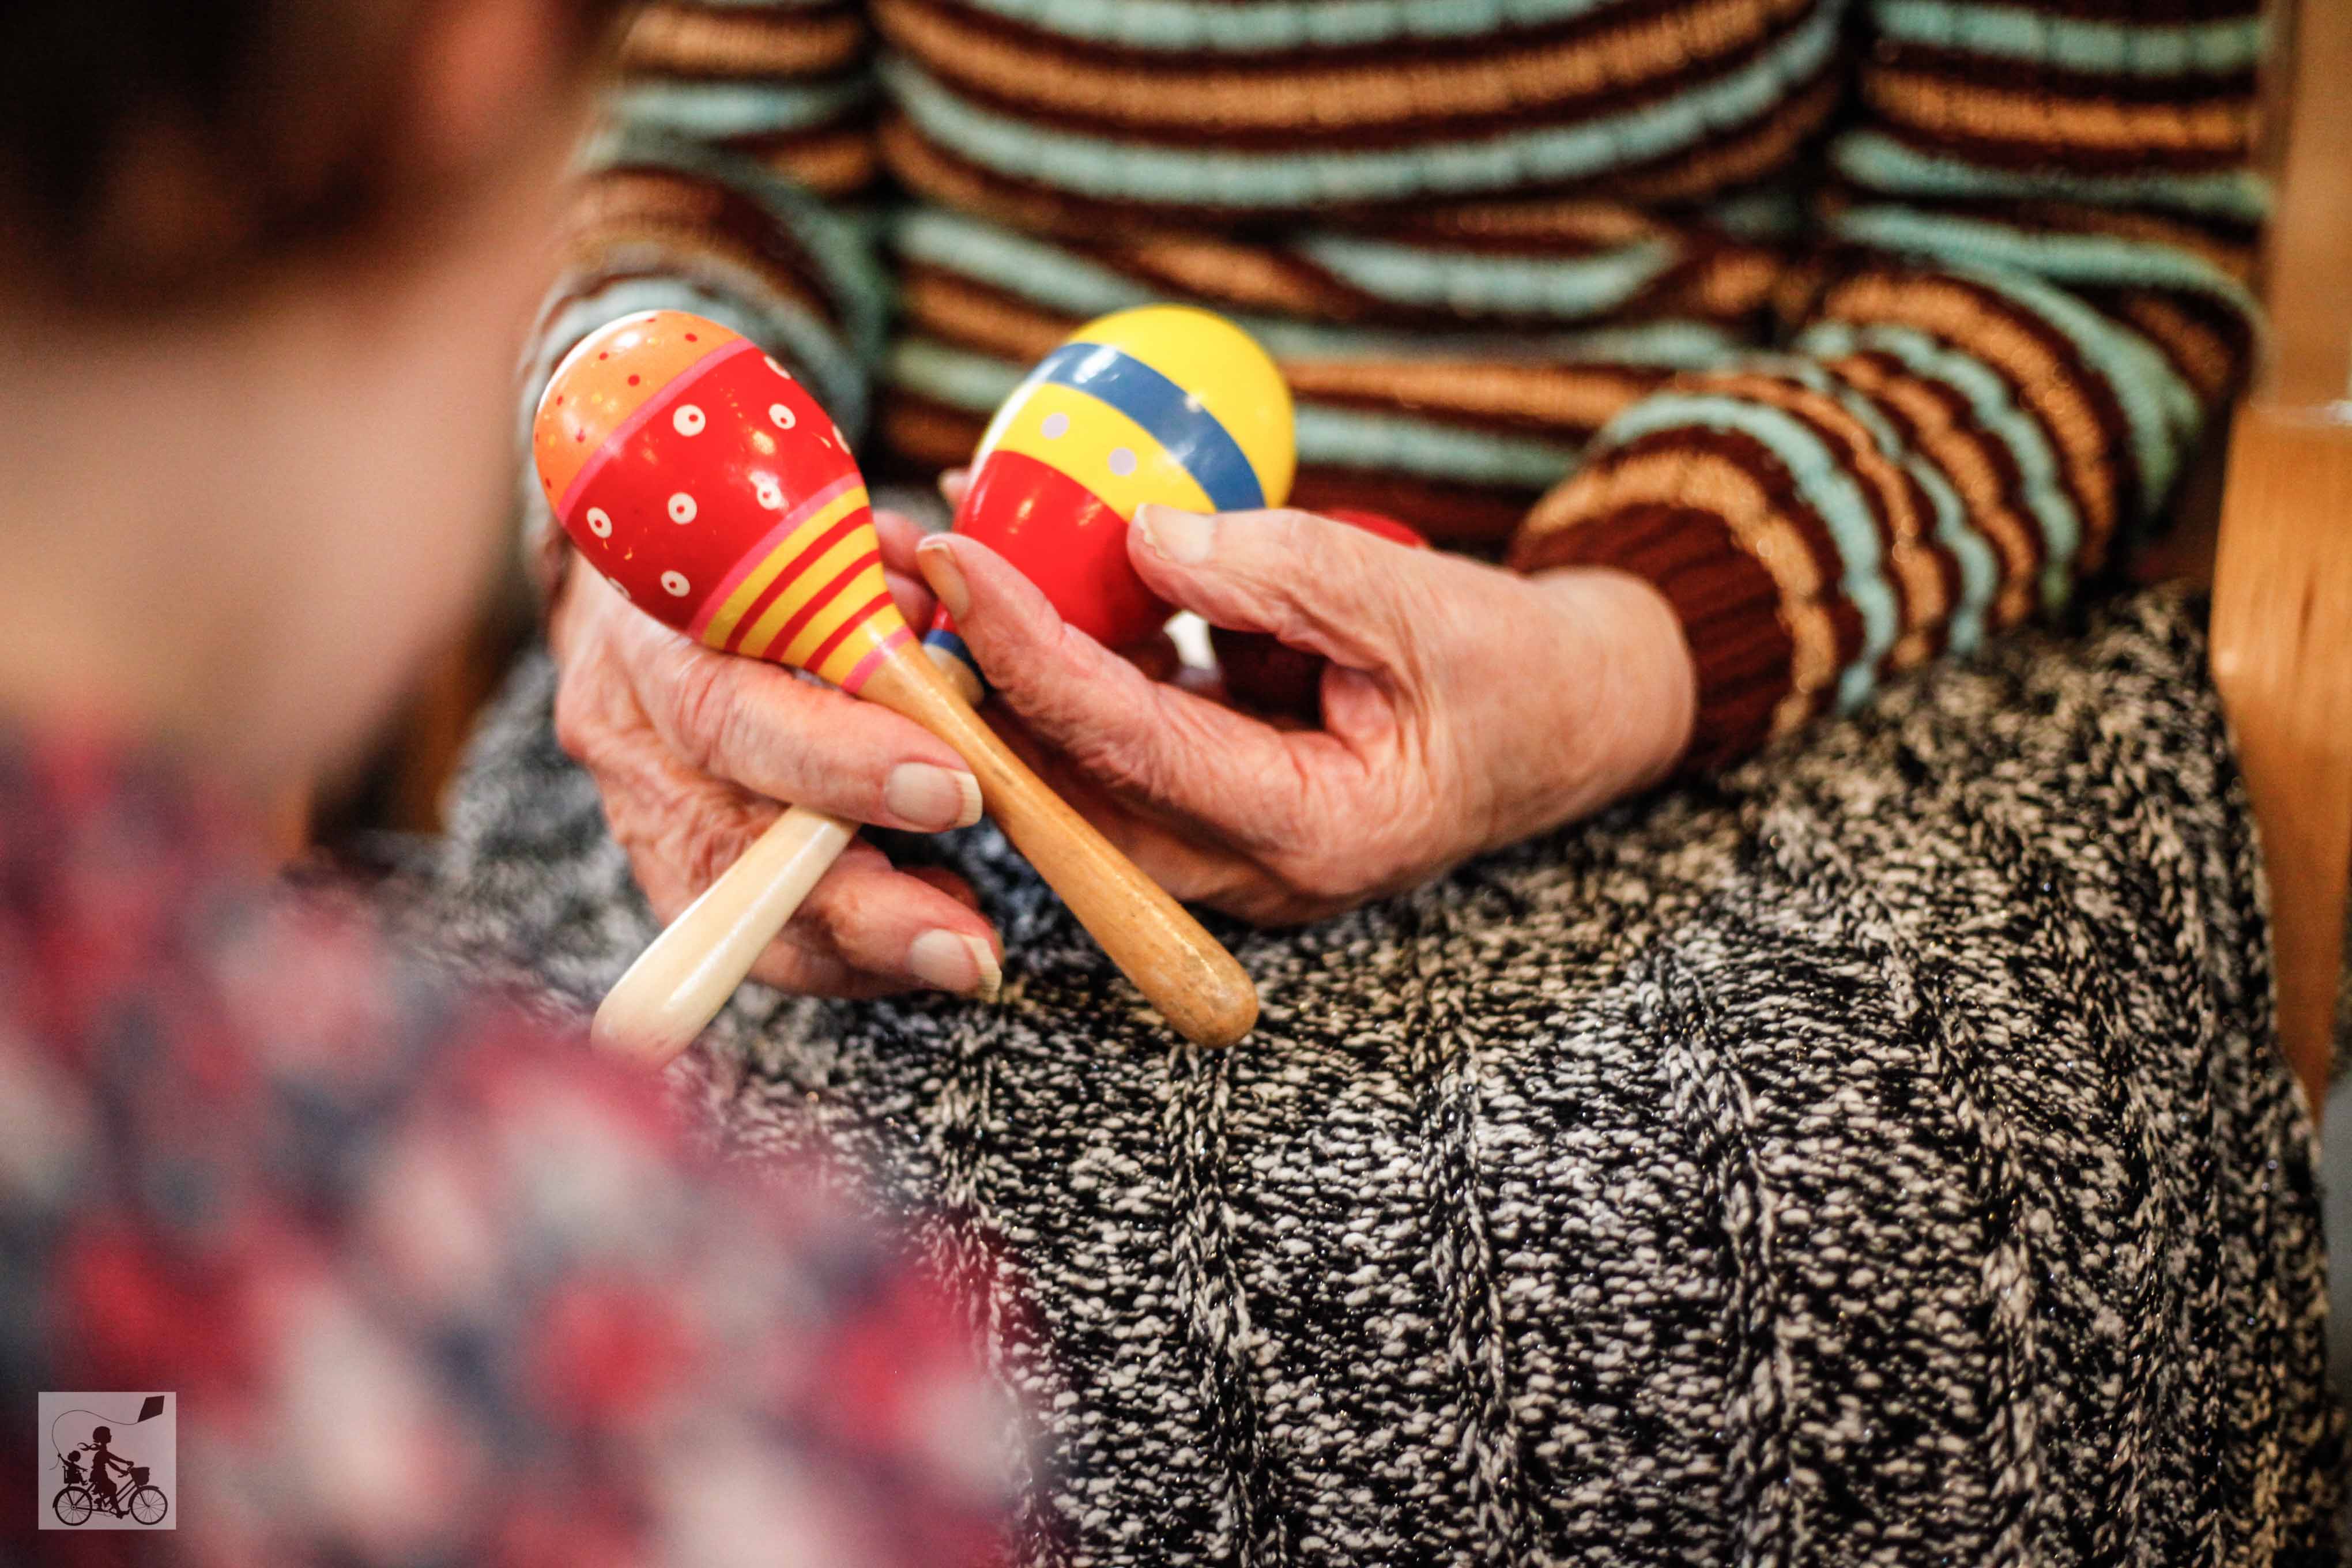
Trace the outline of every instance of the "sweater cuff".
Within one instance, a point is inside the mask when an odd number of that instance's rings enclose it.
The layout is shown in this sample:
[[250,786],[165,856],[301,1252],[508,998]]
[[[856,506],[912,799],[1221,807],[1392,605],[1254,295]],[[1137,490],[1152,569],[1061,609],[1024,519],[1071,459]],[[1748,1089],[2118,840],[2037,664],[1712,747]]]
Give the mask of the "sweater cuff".
[[1700,509],[1649,504],[1550,528],[1541,527],[1541,510],[1513,544],[1509,563],[1526,574],[1561,567],[1602,567],[1624,572],[1647,581],[1668,601],[1680,623],[1696,675],[1697,711],[1690,745],[1679,766],[1685,774],[1715,773],[1759,749],[1790,721],[1794,695],[1794,643],[1780,615],[1780,593],[1770,574],[1745,549],[1720,518]]

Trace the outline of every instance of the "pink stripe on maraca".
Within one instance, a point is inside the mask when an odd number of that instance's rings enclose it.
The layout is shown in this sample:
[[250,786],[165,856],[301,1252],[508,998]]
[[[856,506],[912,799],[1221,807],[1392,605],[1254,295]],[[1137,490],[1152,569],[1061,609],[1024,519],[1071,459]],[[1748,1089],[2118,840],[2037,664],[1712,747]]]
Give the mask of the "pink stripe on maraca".
[[667,410],[691,384],[741,353],[761,352],[749,339],[739,339],[714,351],[678,374],[669,384],[637,408],[612,432],[573,478],[556,505],[556,517],[568,528],[571,510],[585,488],[614,457],[626,448],[635,432],[657,414]]
[[820,668],[828,656],[844,641],[862,628],[875,616],[894,609],[894,604],[887,591],[863,605],[821,643],[805,662],[804,668],[814,670]]
[[[746,610],[724,645],[729,651],[743,651],[744,639],[753,626],[796,586],[800,574],[851,536],[870,526],[870,518],[862,507],[828,528],[799,551]],[[807,611],[803,610],[778,637],[770,639],[769,646],[779,651],[789,642],[789,633],[796,631]],[[878,560],[878,556],[869,552],[869,558]]]
[[[842,569],[793,614],[768,645],[780,657],[800,632],[828,609],[866,569],[880,567],[879,551],[869,551]],[[814,669],[835,643],[830,639],[805,661],[803,667]],[[730,645],[730,651],[740,651],[740,635]],[[852,624],[860,617],[852,616]]]
[[912,640],[913,634],[909,628],[902,626],[887,636],[863,658],[840,682],[841,689],[851,695],[856,694],[873,672],[895,648]]

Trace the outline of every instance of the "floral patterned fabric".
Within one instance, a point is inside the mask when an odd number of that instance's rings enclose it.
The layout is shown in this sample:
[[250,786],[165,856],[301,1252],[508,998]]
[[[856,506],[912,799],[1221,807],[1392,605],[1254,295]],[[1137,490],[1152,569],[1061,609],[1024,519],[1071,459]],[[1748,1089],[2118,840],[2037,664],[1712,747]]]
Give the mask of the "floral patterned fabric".
[[[401,954],[355,898],[273,887],[239,818],[165,762],[93,742],[0,737],[0,1560],[280,1564],[982,1564],[1003,1557],[1018,1417],[972,1357],[957,1296],[903,1260],[835,1174],[711,1164],[648,1085]],[[38,1390],[167,1390],[178,1394],[178,1488],[172,1533],[31,1533],[29,1500],[63,1482],[37,1427]]]

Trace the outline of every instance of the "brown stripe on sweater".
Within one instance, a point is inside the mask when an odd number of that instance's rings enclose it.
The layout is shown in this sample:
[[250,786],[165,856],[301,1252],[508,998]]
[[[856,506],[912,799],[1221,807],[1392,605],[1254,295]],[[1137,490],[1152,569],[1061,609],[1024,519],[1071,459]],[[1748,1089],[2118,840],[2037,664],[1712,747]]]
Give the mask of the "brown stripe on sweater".
[[1073,242],[1073,249],[1148,285],[1223,301],[1232,308],[1272,311],[1305,320],[1348,323],[1392,319],[1397,307],[1286,248],[1226,240],[1215,236],[1170,229],[1145,229],[1126,238],[1094,244]]
[[1884,205],[1893,201],[1954,216],[2008,225],[2024,231],[2108,234],[2168,245],[2200,255],[2242,280],[2251,282],[2257,268],[2263,226],[2221,216],[2029,197],[1959,197],[1940,194],[1928,198],[1906,188],[1872,186],[1832,174],[1825,176],[1814,196],[1816,208],[1825,213],[1843,212],[1858,205]]
[[1809,694],[1827,689],[1861,650],[1864,636],[1858,616],[1842,618],[1834,613],[1843,571],[1831,531],[1801,497],[1780,459],[1759,442],[1735,432],[1689,427],[1655,433],[1599,457],[1541,500],[1513,548],[1512,560],[1533,559],[1543,536],[1556,531],[1608,529],[1613,519],[1643,506],[1701,510],[1722,521],[1742,550],[1771,576],[1793,647],[1790,677],[1793,689]]
[[1297,61],[1279,67],[1241,57],[1192,55],[1097,63],[1036,38],[1018,44],[927,0],[876,0],[875,21],[886,37],[963,95],[1023,119],[1121,139],[1279,148],[1337,142],[1352,147],[1390,146],[1583,120],[1654,100],[1747,63],[1818,9],[1817,0],[1687,0],[1662,15],[1655,6],[1606,10],[1562,37],[1532,44],[1510,33],[1489,33],[1478,52],[1451,58],[1413,48],[1357,64]]
[[824,274],[787,232],[751,201],[721,184],[667,169],[620,166],[601,173],[583,184],[573,203],[568,245],[572,256],[592,266],[598,252],[625,244],[657,244],[683,255],[711,254],[755,272],[780,292],[806,303],[821,319],[837,326],[839,319],[827,295]]
[[2142,289],[2091,291],[2084,296],[2092,305],[2154,343],[2197,394],[2210,417],[2242,391],[2252,355],[2252,329],[2243,318],[2214,300],[2197,295]]
[[2022,476],[2006,445],[1980,426],[1958,389],[1917,374],[1890,354],[1863,353],[1831,361],[1832,370],[1870,393],[1921,455],[1937,465],[1962,500],[1969,523],[1990,542],[2000,562],[2000,588],[1995,597],[1993,622],[2000,627],[2014,624],[2031,609],[2035,584],[2049,551],[2039,524],[2024,506]]
[[[1538,22],[1516,23],[1501,20],[1454,33],[1393,37],[1370,42],[1302,42],[1293,47],[1230,51],[1212,48],[1175,49],[1139,47],[1041,26],[963,0],[923,0],[924,6],[962,31],[985,34],[1005,47],[1025,52],[1046,54],[1087,68],[1176,75],[1206,68],[1223,74],[1280,77],[1361,64],[1394,63],[1402,55],[1428,62],[1476,64],[1501,52],[1527,53],[1619,32],[1633,23],[1703,11],[1705,0],[1609,0],[1580,14]],[[1240,6],[1261,4],[1264,0],[1234,0]],[[1810,0],[1816,12],[1827,0]]]
[[899,269],[898,306],[902,329],[916,329],[963,347],[1018,364],[1029,364],[1049,354],[1081,321],[1077,317],[1047,311],[1003,291],[922,263],[904,263]]
[[1895,595],[1899,626],[1907,632],[1939,625],[1948,616],[1957,590],[1957,563],[1934,541],[1927,498],[1909,475],[1882,450],[1864,426],[1832,397],[1805,385],[1761,373],[1727,372],[1684,377],[1675,384],[1679,391],[1718,394],[1774,408],[1801,423],[1828,447],[1842,468],[1860,484],[1879,534],[1883,561],[1881,573]]
[[[1580,361],[1501,360],[1432,354],[1324,359],[1277,356],[1277,364],[1295,397],[1329,406],[1417,417],[1477,432],[1582,441],[1618,412],[1667,380],[1673,373],[1662,367]],[[949,343],[1016,364],[1034,363],[1060,343],[1080,322],[1076,317],[1047,311],[1002,291],[925,264],[912,264],[901,274],[900,307],[903,325]]]
[[2144,26],[2163,26],[2252,18],[2263,13],[2265,0],[2003,0],[2015,8],[2052,16],[2133,23]]
[[1886,195],[1845,184],[1830,192],[1820,204],[1824,212],[1843,212],[1857,205],[1885,206],[1890,203],[1927,207],[1936,213],[2004,226],[2028,237],[2069,234],[2114,237],[2176,250],[2207,261],[2227,276],[2252,286],[2257,272],[2259,231],[2240,226],[2208,225],[2139,209],[2042,201],[1958,201],[1939,197],[1926,205],[1904,194]]
[[1296,395],[1319,404],[1406,414],[1486,431],[1584,440],[1608,420],[1668,379],[1668,371],[1627,365],[1546,364],[1414,358],[1318,361],[1284,358],[1277,363]]
[[856,124],[730,140],[720,144],[751,156],[775,174],[795,181],[821,195],[840,198],[871,186],[879,173],[879,156],[870,123]]
[[[1674,373],[1663,367],[1581,360],[1502,359],[1432,353],[1381,358],[1370,354],[1326,359],[1277,355],[1277,363],[1295,395],[1328,405],[1429,417],[1480,431],[1580,439]],[[911,263],[902,269],[899,304],[904,325],[954,345],[1021,365],[1035,362],[1058,345],[1080,322],[1077,317],[1046,310],[1006,292],[923,263]]]
[[1759,183],[1792,165],[1806,145],[1829,121],[1844,101],[1844,61],[1833,58],[1810,84],[1780,101],[1761,119],[1718,132],[1683,151],[1604,176],[1591,186],[1633,203],[1667,205],[1701,202]]
[[1999,92],[1875,69],[1862,73],[1862,98],[1888,132],[1925,150],[1969,162],[2045,173],[2116,174],[2154,168],[2170,172],[2209,172],[2239,167],[2245,159],[2255,118],[2250,105],[2232,110],[2212,105],[2183,111]]
[[1485,486],[1390,471],[1308,463],[1301,467],[1294,481],[1290,504],[1307,510],[1365,510],[1386,513],[1413,525],[1435,543],[1492,560],[1498,556],[1538,497],[1537,489],[1510,486]]
[[[987,216],[1015,228],[1068,238],[1086,238],[1139,220],[1165,226],[1208,226],[1237,233],[1263,233],[1310,211],[1318,222],[1336,228],[1373,226],[1393,212],[1428,205],[1433,197],[1426,192],[1389,203],[1318,205],[1295,210],[1158,203],[1086,196],[981,167],[926,138],[901,112],[885,115],[878,132],[886,165],[908,187],[950,207]],[[1626,201],[1664,205],[1697,202],[1756,183],[1789,164],[1839,106],[1843,81],[1832,66],[1790,98],[1779,101],[1758,119],[1721,127],[1695,145],[1646,162],[1576,179],[1527,185],[1512,193],[1528,198],[1596,194]]]
[[1617,249],[1654,238],[1687,239],[1688,229],[1622,203],[1584,198],[1550,198],[1475,200],[1398,210],[1369,228],[1384,237],[1485,253],[1574,257]]
[[2084,523],[2085,549],[2103,546],[2137,496],[2130,463],[2118,458],[2130,449],[2124,417],[2112,392],[2055,329],[1999,294],[1962,279],[1933,273],[1872,268],[1832,284],[1821,303],[1822,317],[1860,324],[1888,323],[1912,326],[1981,361],[2004,380],[2018,405],[2039,422],[2060,460],[2060,477]]
[[2257,89],[2257,73],[2252,67],[2220,72],[2162,76],[2073,70],[2044,60],[1987,54],[1906,40],[1882,39],[1873,47],[1872,59],[1879,68],[2038,98],[2046,97],[2085,101],[2106,100],[2131,106],[2204,106],[2250,103]]
[[864,53],[867,37],[864,20],[854,8],[845,5],[806,10],[714,9],[676,3],[656,3],[640,11],[627,28],[620,47],[620,64],[625,71],[667,77],[707,79],[803,79],[833,74],[855,63]]

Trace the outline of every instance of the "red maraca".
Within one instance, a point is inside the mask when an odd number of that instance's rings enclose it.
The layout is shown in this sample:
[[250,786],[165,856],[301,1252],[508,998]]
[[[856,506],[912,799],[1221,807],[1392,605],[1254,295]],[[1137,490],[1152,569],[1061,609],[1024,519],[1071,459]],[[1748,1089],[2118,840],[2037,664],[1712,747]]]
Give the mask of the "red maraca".
[[[1255,1023],[1257,997],[1242,968],[1198,923],[1035,777],[976,716],[915,643],[885,584],[864,485],[840,431],[785,369],[730,330],[681,311],[653,311],[619,320],[584,340],[559,366],[541,399],[533,438],[543,490],[584,559],[642,609],[712,647],[800,667],[917,721],[959,752],[979,779],[985,806],[1118,964],[1179,1032],[1200,1044],[1231,1044]],[[698,966],[691,952],[680,955],[685,972]]]
[[[1268,634],[1213,627],[1210,637],[1230,696],[1264,712],[1313,722],[1318,715],[1321,676],[1326,661],[1316,654],[1288,647]],[[1412,548],[1428,548],[1428,542],[1418,531],[1393,518],[1372,511],[1334,509],[1321,514]]]

